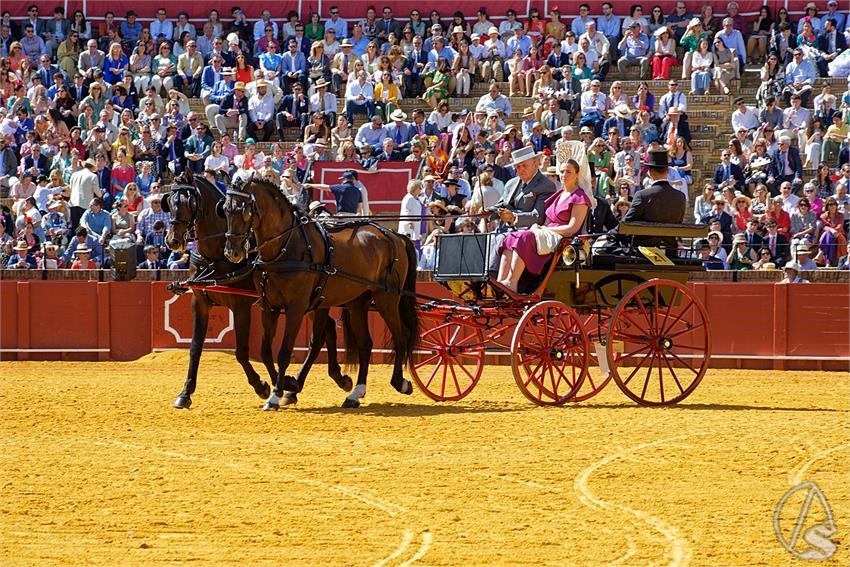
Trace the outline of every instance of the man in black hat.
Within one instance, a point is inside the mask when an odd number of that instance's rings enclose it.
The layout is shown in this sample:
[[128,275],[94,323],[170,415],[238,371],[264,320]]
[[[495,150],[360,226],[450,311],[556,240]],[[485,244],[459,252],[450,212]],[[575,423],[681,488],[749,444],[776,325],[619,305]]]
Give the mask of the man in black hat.
[[[668,181],[668,153],[664,151],[651,151],[647,160],[648,174],[653,181],[652,185],[637,192],[623,220],[627,224],[636,222],[667,223],[682,224],[687,206],[687,200],[683,193],[673,187]],[[674,237],[665,237],[636,236],[634,242],[635,246],[660,246],[675,252],[677,245]]]
[[344,183],[332,185],[313,183],[305,183],[303,188],[310,189],[318,189],[322,192],[328,190],[333,192],[337,207],[337,216],[363,215],[363,200],[362,195],[359,189],[355,184],[355,173],[349,170],[344,172],[340,179]]

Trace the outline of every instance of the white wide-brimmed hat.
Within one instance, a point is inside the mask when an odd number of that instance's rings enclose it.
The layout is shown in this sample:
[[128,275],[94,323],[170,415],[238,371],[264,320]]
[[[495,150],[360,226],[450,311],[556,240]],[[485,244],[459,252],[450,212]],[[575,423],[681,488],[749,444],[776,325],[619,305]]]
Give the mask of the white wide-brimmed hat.
[[536,153],[535,149],[531,146],[524,146],[512,152],[512,161],[511,165],[515,166],[520,163],[539,157],[540,154]]

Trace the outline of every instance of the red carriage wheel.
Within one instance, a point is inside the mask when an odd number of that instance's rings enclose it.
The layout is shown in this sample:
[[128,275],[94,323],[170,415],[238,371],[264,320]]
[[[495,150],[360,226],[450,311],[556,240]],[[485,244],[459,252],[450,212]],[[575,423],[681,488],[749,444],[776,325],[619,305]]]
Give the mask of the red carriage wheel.
[[580,318],[574,310],[558,301],[545,301],[535,305],[525,312],[517,324],[511,345],[511,360],[513,373],[518,387],[529,400],[539,405],[561,405],[567,402],[579,389],[587,373],[589,362],[589,342]]
[[700,383],[706,371],[710,355],[710,333],[707,314],[703,306],[688,287],[678,282],[657,279],[640,284],[628,292],[617,306],[609,324],[607,352],[608,362],[614,379],[622,391],[638,404],[650,406],[675,404],[690,395]]
[[466,326],[462,323],[436,321],[432,319],[423,319],[423,324],[431,326],[421,334],[420,341],[412,366],[412,375],[420,390],[431,399],[437,401],[453,401],[460,400],[471,392],[480,379],[484,365],[484,338],[481,330]]
[[[596,342],[604,342],[607,338],[607,329],[611,314],[611,309],[603,309],[601,313],[594,312],[584,318],[584,327],[588,335],[590,356],[589,365],[600,365],[599,374],[595,377],[593,371],[589,368],[586,376],[577,392],[569,401],[574,402],[580,402],[591,398],[603,390],[611,379],[611,372],[603,371],[596,356],[595,347]],[[606,365],[608,361],[603,361]]]

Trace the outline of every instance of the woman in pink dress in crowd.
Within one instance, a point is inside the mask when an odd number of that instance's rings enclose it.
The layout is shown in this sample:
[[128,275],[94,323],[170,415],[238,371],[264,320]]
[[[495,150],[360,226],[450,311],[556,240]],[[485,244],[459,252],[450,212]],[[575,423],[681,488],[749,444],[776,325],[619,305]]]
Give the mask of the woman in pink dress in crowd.
[[[583,228],[585,219],[591,206],[589,188],[583,188],[578,186],[579,164],[571,159],[564,164],[561,171],[562,188],[546,200],[546,227],[563,237],[569,237],[579,233]],[[541,255],[537,253],[536,237],[533,230],[521,230],[509,234],[500,248],[501,258],[498,279],[499,283],[513,291],[517,291],[518,283],[524,269],[539,275],[553,254]]]

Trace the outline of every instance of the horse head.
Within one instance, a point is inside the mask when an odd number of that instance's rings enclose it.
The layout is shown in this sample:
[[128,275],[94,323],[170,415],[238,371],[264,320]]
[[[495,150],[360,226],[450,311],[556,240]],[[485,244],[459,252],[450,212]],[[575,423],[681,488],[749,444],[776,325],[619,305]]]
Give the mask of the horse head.
[[275,185],[259,177],[253,176],[246,179],[237,179],[227,194],[223,203],[217,211],[227,219],[227,231],[224,252],[227,259],[232,262],[242,262],[251,250],[251,236],[257,241],[257,249],[262,258],[263,246],[274,238],[287,232],[294,224],[300,213],[289,202]]
[[177,178],[178,183],[162,201],[162,209],[170,215],[170,223],[165,239],[166,246],[173,251],[184,251],[194,232],[198,214],[198,191],[196,187],[185,179]]

